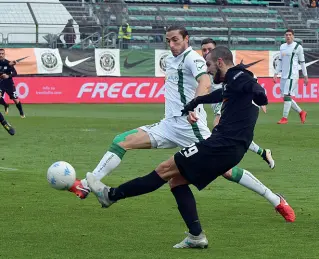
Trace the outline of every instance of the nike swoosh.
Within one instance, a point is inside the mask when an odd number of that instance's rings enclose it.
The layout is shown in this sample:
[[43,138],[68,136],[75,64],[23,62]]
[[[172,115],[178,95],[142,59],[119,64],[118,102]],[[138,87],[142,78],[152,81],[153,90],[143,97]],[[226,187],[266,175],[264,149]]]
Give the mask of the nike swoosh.
[[134,67],[150,59],[151,58],[142,59],[142,60],[131,63],[128,63],[128,58],[127,56],[124,62],[124,68],[129,69]]
[[68,55],[65,60],[65,64],[69,67],[73,67],[78,65],[88,60],[89,59],[93,58],[92,57],[88,57],[80,60],[70,62],[72,61],[69,61],[68,57]]
[[239,65],[241,65],[245,68],[248,68],[264,60],[265,59],[260,59],[262,60],[258,60],[254,62],[248,64],[244,64],[243,61],[242,59]]
[[14,61],[19,62],[29,57],[30,56],[27,56],[16,60]]
[[[305,62],[305,67],[307,67],[319,61],[319,59],[313,61],[306,63]],[[299,70],[301,70],[301,66],[299,64],[298,66]]]

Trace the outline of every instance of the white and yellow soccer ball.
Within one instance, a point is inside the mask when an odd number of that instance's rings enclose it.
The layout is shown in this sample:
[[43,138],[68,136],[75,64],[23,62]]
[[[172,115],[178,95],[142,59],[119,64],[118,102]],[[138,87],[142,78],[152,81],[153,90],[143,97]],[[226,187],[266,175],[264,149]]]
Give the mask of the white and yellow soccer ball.
[[67,162],[63,161],[59,161],[54,163],[48,168],[47,175],[47,180],[51,187],[58,190],[68,190],[74,183],[76,179],[76,174],[75,170],[72,165],[71,165]]

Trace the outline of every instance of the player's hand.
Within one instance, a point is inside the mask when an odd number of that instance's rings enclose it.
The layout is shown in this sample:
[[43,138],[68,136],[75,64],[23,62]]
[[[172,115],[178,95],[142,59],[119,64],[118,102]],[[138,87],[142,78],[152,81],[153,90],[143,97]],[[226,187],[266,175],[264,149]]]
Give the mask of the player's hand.
[[198,117],[197,117],[195,112],[191,111],[191,113],[190,111],[187,117],[188,122],[191,124],[193,124],[197,122],[198,121]]
[[308,83],[308,76],[304,76],[304,85],[306,85],[307,87]]
[[267,113],[267,109],[265,105],[264,106],[260,106],[260,107],[264,113]]
[[273,79],[274,83],[276,83],[278,78],[277,74],[274,74]]
[[194,98],[194,99],[185,105],[183,110],[181,110],[182,114],[182,116],[187,115],[190,113],[188,112],[193,112],[196,107],[197,107],[196,98]]
[[12,66],[16,65],[16,61],[11,61],[10,60],[9,65]]
[[2,74],[0,77],[3,79],[8,79],[10,77],[6,74]]

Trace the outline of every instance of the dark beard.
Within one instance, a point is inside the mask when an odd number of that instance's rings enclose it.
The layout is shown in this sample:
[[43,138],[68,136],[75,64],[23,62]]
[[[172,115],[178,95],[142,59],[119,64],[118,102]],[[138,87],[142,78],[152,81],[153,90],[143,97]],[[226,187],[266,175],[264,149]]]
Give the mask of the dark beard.
[[219,69],[217,69],[217,71],[213,78],[214,85],[215,84],[219,84],[223,82],[224,80],[224,79],[221,75],[221,70]]

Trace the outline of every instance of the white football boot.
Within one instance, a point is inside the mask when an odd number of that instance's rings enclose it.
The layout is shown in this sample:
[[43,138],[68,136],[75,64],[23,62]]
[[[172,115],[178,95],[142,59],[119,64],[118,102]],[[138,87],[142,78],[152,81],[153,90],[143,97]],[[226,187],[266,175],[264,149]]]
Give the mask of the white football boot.
[[262,156],[264,160],[265,161],[266,161],[271,169],[274,169],[275,167],[275,162],[273,158],[272,157],[272,153],[270,149],[265,149],[262,155]]
[[94,175],[91,173],[87,173],[86,178],[89,186],[91,190],[95,195],[102,206],[102,208],[107,208],[111,206],[114,202],[110,200],[108,195],[111,187],[107,186],[100,181],[96,179]]
[[203,231],[199,236],[195,236],[187,232],[184,233],[187,234],[187,237],[181,242],[173,246],[175,248],[201,248],[201,249],[209,247],[208,246],[208,241]]

